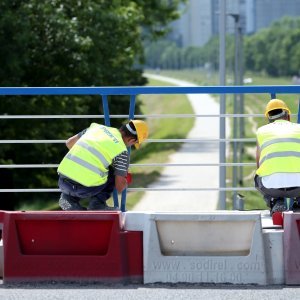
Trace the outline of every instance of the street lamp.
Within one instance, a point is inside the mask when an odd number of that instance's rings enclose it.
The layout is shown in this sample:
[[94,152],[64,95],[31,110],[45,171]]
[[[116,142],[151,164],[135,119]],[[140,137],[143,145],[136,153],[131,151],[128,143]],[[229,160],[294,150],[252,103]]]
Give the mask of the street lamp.
[[[226,21],[226,0],[219,0],[219,11],[220,9],[219,18],[219,35],[220,39],[219,48],[219,78],[221,86],[225,86],[226,82]],[[220,166],[219,183],[220,188],[226,188],[226,166]],[[226,162],[226,143],[220,142],[219,160],[221,164],[222,163]],[[219,191],[219,209],[224,210],[226,209],[226,191]],[[226,139],[226,126],[225,117],[220,117],[220,139]],[[226,94],[220,94],[220,115],[224,115],[226,112]]]
[[[227,15],[232,17],[234,19],[235,43],[235,48],[234,71],[234,85],[243,85],[243,76],[242,50],[242,28],[240,22],[240,14],[228,13]],[[238,95],[234,93],[234,105],[233,112],[234,116],[233,125],[233,138],[237,140],[238,134],[238,126],[240,138],[242,138],[243,134],[243,116],[240,117],[240,124],[238,124],[238,120],[236,116],[239,112],[242,115],[244,111],[243,94]],[[236,140],[233,143],[233,163],[237,163],[238,159],[238,152],[239,154],[239,161],[242,162],[243,147],[241,143],[239,145]],[[233,187],[237,187],[238,180],[242,185],[243,180],[242,167],[240,167],[239,172],[239,181],[238,179],[238,168],[234,164],[233,169],[232,181]],[[237,192],[235,191],[233,195],[233,208],[238,208],[234,206],[237,202]]]
[[[226,13],[226,0],[219,0],[219,12],[215,12],[219,15],[219,35],[220,39],[219,48],[219,65],[220,85],[225,87],[226,81],[226,30],[226,15],[233,17],[235,22],[235,85],[242,85],[243,79],[242,62],[241,53],[242,39],[241,41],[242,33],[240,22],[240,15],[231,13],[231,14]],[[221,189],[226,186],[226,168],[221,166],[219,180]],[[226,139],[226,125],[224,117],[220,117],[220,139]],[[220,209],[226,209],[226,191],[219,191],[219,205]],[[220,145],[220,163],[226,162],[226,144],[221,142]],[[225,99],[225,94],[220,94],[220,116],[226,113]],[[234,165],[233,174],[233,186],[237,187],[237,167]],[[234,157],[232,161],[237,162],[238,145],[236,141],[234,143]],[[238,114],[238,102],[237,97],[235,94],[234,103],[234,114]],[[238,126],[236,117],[234,117],[234,138],[237,138],[237,132]],[[243,114],[243,95],[240,95],[240,113]],[[233,200],[234,206],[237,202],[238,193],[234,192]],[[242,119],[241,117],[240,136],[241,138],[243,135],[243,130]],[[240,182],[242,182],[242,168],[240,168]],[[242,156],[243,150],[240,150],[240,161]]]

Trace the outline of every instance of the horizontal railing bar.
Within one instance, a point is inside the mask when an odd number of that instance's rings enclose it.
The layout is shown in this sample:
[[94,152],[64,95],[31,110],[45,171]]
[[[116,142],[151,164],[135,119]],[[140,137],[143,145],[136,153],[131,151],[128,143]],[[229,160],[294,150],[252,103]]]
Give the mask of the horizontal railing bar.
[[[135,115],[135,118],[176,118],[209,117],[214,117],[218,118],[223,117],[242,118],[253,117],[264,117],[264,114],[162,114],[158,115]],[[97,118],[101,119],[106,117],[103,115],[0,115],[0,119],[78,119]],[[110,118],[128,118],[128,115],[111,115]]]
[[3,164],[5,165],[0,165],[0,169],[7,168],[57,168],[58,166],[58,164]]
[[46,189],[48,188],[32,189],[24,189],[18,188],[20,189],[0,189],[0,193],[18,192],[61,192],[60,189],[50,188]]
[[240,94],[255,93],[259,94],[263,93],[270,94],[300,94],[300,85],[277,85],[279,86],[270,85],[266,86],[198,86],[192,87],[176,86],[168,87],[170,86],[156,87],[152,86],[142,87],[4,87],[0,88],[0,95],[5,95],[9,96],[16,95],[100,95],[128,95],[151,94]]
[[[183,188],[128,188],[127,190],[132,192],[139,191],[254,191],[257,190],[253,187],[240,187],[232,188],[234,187],[220,188],[191,188],[185,187]],[[19,192],[61,192],[60,189],[54,188],[41,188],[39,189],[0,189],[0,193]]]
[[[104,118],[104,115],[2,115],[1,117],[0,115],[0,119],[66,119],[77,118],[81,119],[92,118]],[[128,117],[128,115],[122,115],[118,116],[114,116],[116,118],[119,117]],[[112,118],[113,116],[109,116]]]
[[65,140],[0,140],[0,144],[33,144],[41,143],[50,144],[60,143],[64,143],[67,141]]
[[159,167],[163,167],[167,166],[174,167],[183,167],[187,166],[191,167],[202,166],[253,166],[257,164],[255,163],[199,163],[189,164],[185,164],[159,163],[152,163],[154,164],[149,163],[147,164],[130,164],[130,167],[150,167],[154,166]]
[[[130,167],[183,167],[188,166],[190,167],[207,166],[254,166],[257,164],[255,163],[201,163],[187,164],[183,164],[153,163],[147,163],[143,164],[130,164]],[[0,169],[9,168],[56,168],[60,165],[58,164],[2,164],[4,165],[0,165]]]
[[186,187],[182,188],[128,188],[128,191],[152,191],[255,191],[257,190],[253,187],[237,187],[217,188],[219,187],[213,188],[193,188]]
[[229,139],[149,139],[146,141],[145,142],[151,143],[151,142],[155,143],[168,142],[177,142],[192,143],[211,142],[256,142],[256,139],[254,138],[237,138],[233,139],[227,138]]
[[[147,143],[165,143],[163,142],[176,143],[178,142],[183,143],[191,143],[212,142],[254,142],[257,140],[254,138],[238,138],[234,139],[149,139],[144,142]],[[0,144],[24,144],[47,143],[45,144],[50,143],[48,144],[55,143],[64,143],[67,141],[63,140],[0,140]]]

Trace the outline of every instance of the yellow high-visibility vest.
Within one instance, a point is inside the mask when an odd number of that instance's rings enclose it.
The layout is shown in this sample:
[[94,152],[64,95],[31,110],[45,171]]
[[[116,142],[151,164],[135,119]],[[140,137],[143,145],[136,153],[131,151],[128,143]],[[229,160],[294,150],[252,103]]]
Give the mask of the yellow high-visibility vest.
[[259,167],[256,172],[259,176],[265,176],[277,173],[300,173],[300,125],[284,120],[278,120],[274,122],[261,127],[257,131],[257,140],[260,151]]
[[58,173],[63,175],[87,187],[94,186],[98,186],[104,184],[107,180],[109,166],[112,164],[112,160],[118,155],[127,150],[126,146],[123,141],[120,131],[114,128],[92,123],[83,136],[79,139],[62,160],[58,168]]

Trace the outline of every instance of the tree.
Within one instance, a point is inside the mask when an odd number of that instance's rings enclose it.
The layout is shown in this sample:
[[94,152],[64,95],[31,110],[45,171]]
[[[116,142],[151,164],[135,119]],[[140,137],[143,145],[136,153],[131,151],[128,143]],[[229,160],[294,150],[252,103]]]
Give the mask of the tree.
[[[51,0],[47,1],[33,0],[2,0],[0,4],[1,17],[0,22],[0,86],[119,86],[142,85],[146,82],[142,75],[141,64],[144,58],[142,44],[145,35],[140,28],[145,27],[148,36],[157,37],[167,32],[167,24],[178,16],[177,7],[180,0],[170,1],[113,0],[109,1],[97,0]],[[102,114],[100,97],[42,97],[2,97],[0,104],[0,113],[10,115],[29,114]],[[51,120],[43,121],[34,119],[30,120],[0,121],[0,139],[65,139],[88,126],[91,120],[74,121],[66,120]],[[1,163],[59,163],[66,150],[63,145],[28,144],[24,145],[12,145],[4,144],[0,149]],[[16,187],[56,187],[56,170],[42,169],[39,170],[5,170],[12,178],[12,184]],[[109,98],[110,110],[112,114],[128,114],[129,97]],[[23,194],[22,198],[42,197],[42,195]],[[120,120],[112,125],[120,124]],[[140,109],[137,104],[137,114]],[[19,202],[17,197],[14,202]]]
[[186,68],[196,68],[201,66],[204,65],[204,61],[203,50],[204,49],[197,47],[192,46],[187,48],[184,51],[184,63]]
[[299,36],[300,18],[285,17],[275,22],[268,28],[266,28],[247,38],[245,44],[245,65],[248,70],[258,71],[262,71],[272,76],[291,76],[299,74]]

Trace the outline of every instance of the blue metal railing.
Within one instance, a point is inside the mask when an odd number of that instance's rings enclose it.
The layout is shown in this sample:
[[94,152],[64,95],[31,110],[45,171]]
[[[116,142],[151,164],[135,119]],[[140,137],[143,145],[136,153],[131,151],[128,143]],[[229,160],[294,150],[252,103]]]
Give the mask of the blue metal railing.
[[300,85],[269,86],[216,86],[182,87],[6,87],[0,88],[0,95],[103,95],[128,95],[151,94],[246,94],[250,93],[259,94],[263,93],[266,94],[270,94],[270,98],[276,97],[276,94],[298,94],[300,90]]
[[[300,86],[296,85],[290,85],[288,86],[216,86],[194,87],[4,87],[0,88],[0,95],[5,96],[30,96],[37,95],[41,96],[50,95],[96,95],[101,96],[104,115],[105,124],[110,126],[110,116],[107,96],[124,95],[130,96],[130,101],[128,118],[132,120],[135,116],[135,103],[137,95],[156,94],[269,94],[269,98],[275,98],[277,94],[300,94]],[[220,178],[220,186],[219,193],[226,193],[225,182],[226,178]],[[122,192],[121,205],[121,210],[125,212],[126,200],[126,191]],[[115,206],[119,205],[118,200],[118,196],[116,192],[114,192],[114,202]],[[220,161],[220,170],[226,167],[225,161]],[[227,141],[220,138],[219,143],[224,143]],[[219,115],[220,118],[224,118],[224,115]]]

